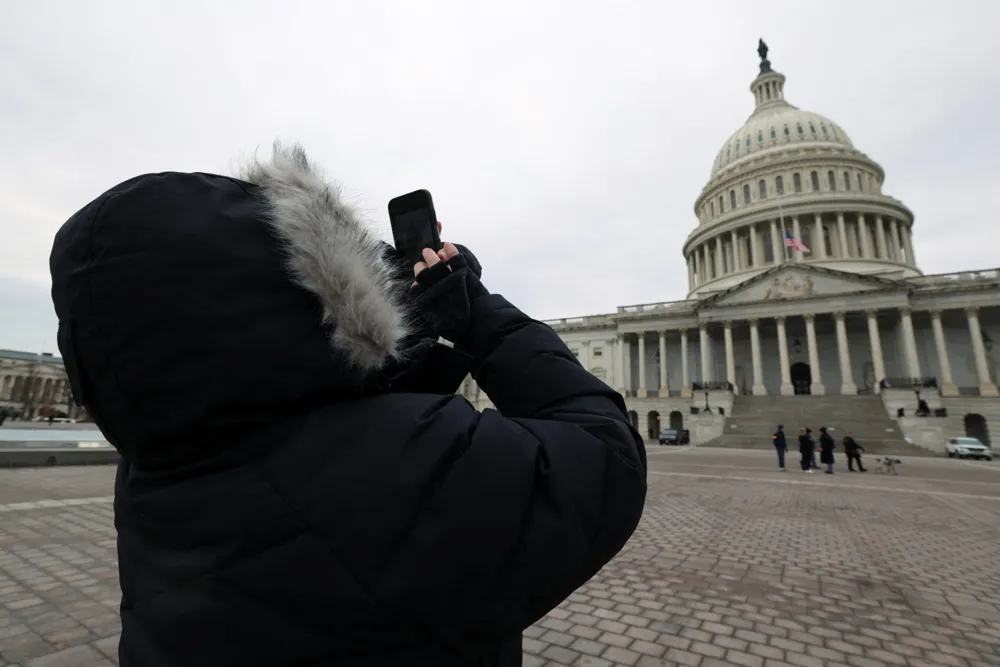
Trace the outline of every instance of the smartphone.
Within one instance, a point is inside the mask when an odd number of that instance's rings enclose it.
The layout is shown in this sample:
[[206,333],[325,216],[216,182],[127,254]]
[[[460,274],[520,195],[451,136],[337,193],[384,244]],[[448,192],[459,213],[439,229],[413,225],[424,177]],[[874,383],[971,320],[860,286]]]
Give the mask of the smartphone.
[[391,199],[388,205],[389,216],[396,250],[412,265],[422,260],[422,250],[427,247],[437,251],[443,247],[439,233],[436,214],[430,192],[422,189]]

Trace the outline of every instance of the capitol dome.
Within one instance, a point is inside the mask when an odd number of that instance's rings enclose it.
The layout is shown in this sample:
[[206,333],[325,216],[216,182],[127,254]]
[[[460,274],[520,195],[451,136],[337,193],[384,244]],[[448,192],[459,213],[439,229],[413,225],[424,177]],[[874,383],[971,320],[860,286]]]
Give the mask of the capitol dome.
[[712,163],[710,178],[694,206],[700,223],[685,242],[684,253],[689,269],[689,297],[696,298],[733,287],[780,262],[806,262],[837,270],[899,278],[919,275],[912,247],[913,214],[901,202],[881,192],[885,174],[881,166],[856,148],[845,130],[835,122],[819,114],[797,108],[785,100],[785,76],[771,68],[765,43],[759,42],[760,72],[749,87],[756,106],[746,122],[727,138]]

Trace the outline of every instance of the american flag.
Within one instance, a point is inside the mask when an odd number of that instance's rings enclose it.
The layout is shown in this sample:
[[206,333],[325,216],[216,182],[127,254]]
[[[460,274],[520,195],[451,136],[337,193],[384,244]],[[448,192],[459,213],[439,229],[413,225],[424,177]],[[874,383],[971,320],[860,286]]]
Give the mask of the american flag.
[[811,254],[811,250],[802,242],[791,234],[786,232],[785,235],[785,246],[801,252],[805,254]]

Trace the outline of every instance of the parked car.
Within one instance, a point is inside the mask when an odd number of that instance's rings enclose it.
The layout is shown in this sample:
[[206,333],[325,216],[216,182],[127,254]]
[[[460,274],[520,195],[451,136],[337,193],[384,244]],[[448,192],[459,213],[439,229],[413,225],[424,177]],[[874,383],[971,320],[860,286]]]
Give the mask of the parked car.
[[988,461],[992,461],[992,456],[991,449],[982,443],[979,439],[971,437],[953,437],[948,440],[946,444],[946,452],[949,457],[970,458],[983,459]]
[[689,429],[682,429],[678,430],[674,429],[663,429],[660,434],[659,439],[659,444],[664,445],[680,445],[689,444],[690,440]]

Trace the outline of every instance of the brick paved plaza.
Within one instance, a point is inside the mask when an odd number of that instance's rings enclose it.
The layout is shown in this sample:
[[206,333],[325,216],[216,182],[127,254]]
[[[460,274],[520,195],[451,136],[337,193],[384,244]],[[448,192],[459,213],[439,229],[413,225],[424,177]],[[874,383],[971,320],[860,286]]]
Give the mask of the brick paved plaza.
[[[633,540],[613,563],[525,635],[525,666],[568,665],[580,667],[742,665],[756,667],[1000,665],[1000,464],[933,460],[906,460],[898,477],[838,473],[834,476],[776,472],[770,453],[652,447],[650,493],[645,517]],[[0,666],[64,667],[114,664],[118,636],[116,563],[111,501],[111,467],[0,471]]]

